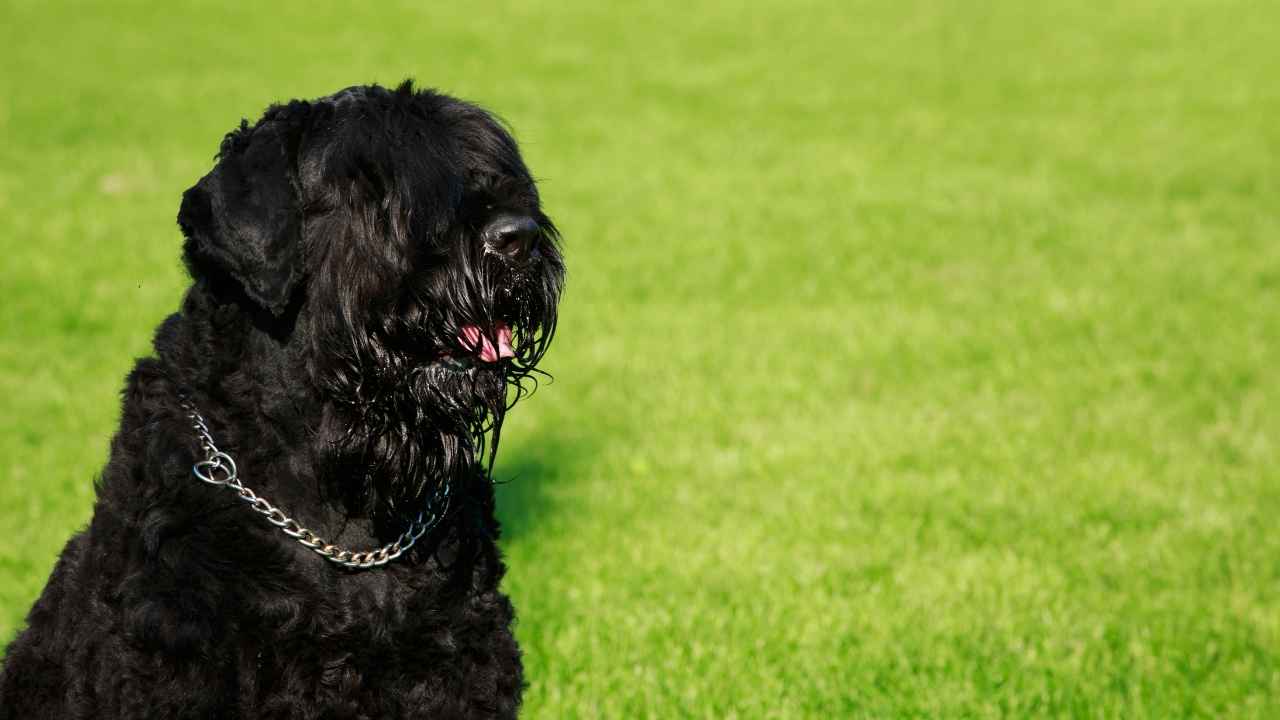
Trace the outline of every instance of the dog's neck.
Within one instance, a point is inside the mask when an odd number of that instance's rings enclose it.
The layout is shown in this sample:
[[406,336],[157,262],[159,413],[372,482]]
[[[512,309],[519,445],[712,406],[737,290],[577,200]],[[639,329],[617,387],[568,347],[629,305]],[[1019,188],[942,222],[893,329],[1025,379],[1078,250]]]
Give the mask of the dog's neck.
[[[401,478],[359,478],[370,467],[352,451],[343,457],[331,426],[336,409],[319,395],[310,381],[308,362],[308,307],[296,307],[288,317],[276,318],[224,299],[203,284],[195,284],[187,294],[181,312],[170,317],[156,334],[156,352],[178,390],[191,394],[210,418],[235,423],[237,435],[250,438],[266,456],[288,457],[301,476],[287,492],[307,505],[328,505],[345,517],[370,517],[381,534],[401,532],[403,523],[422,505],[421,497],[391,497],[400,487],[413,488]],[[462,476],[444,479],[488,491],[487,485]],[[468,455],[455,466],[471,473],[475,462]],[[322,478],[320,469],[340,468],[337,478]]]

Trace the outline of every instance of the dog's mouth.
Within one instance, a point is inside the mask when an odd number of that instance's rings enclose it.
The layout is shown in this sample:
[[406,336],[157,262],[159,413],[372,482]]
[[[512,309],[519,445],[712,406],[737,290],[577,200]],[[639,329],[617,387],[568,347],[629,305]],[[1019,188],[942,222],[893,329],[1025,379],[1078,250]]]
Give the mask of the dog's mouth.
[[493,333],[485,333],[478,325],[467,325],[462,328],[458,337],[459,343],[464,347],[474,351],[473,355],[483,362],[490,363],[497,362],[503,358],[511,358],[517,356],[511,344],[512,334],[509,324],[500,321],[494,328]]
[[434,364],[449,369],[460,371],[466,371],[477,368],[501,368],[504,360],[517,357],[512,341],[513,332],[506,322],[497,322],[492,330],[487,332],[478,325],[470,324],[462,326],[455,339],[458,347],[463,352],[444,351],[439,354]]

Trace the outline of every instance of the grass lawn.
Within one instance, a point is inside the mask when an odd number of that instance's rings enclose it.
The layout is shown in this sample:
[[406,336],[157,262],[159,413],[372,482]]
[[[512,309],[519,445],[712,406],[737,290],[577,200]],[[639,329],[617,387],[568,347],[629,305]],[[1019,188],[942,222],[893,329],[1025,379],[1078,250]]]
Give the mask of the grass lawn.
[[9,1],[0,10],[0,642],[16,632],[68,535],[86,522],[116,416],[122,378],[184,288],[175,218],[181,192],[207,170],[222,134],[275,99],[322,95],[349,84],[409,77],[488,105],[512,122],[565,238],[570,277],[557,341],[545,364],[558,378],[510,416],[498,469],[509,578],[527,663],[526,717],[1280,717],[1280,58],[1274,41],[1280,6],[1257,2],[844,2],[694,3],[624,10],[612,3],[366,3],[340,9],[314,3],[260,3],[256,11],[118,3],[90,5]]

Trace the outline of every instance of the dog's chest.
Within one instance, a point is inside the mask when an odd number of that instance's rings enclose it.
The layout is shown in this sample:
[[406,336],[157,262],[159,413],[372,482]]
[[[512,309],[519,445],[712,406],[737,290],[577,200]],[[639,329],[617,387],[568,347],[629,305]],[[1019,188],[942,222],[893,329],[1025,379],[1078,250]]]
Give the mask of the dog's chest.
[[301,687],[315,697],[358,699],[360,706],[388,712],[387,703],[443,686],[456,686],[462,692],[478,683],[485,685],[484,694],[504,692],[500,686],[510,685],[493,674],[500,667],[519,689],[520,657],[510,630],[511,606],[495,588],[457,587],[435,573],[406,578],[404,574],[352,574],[332,583],[299,582],[295,590],[270,599],[256,608],[256,628],[240,635],[241,672],[253,675],[242,679],[242,686],[251,686],[260,703],[271,704],[274,697],[295,696]]

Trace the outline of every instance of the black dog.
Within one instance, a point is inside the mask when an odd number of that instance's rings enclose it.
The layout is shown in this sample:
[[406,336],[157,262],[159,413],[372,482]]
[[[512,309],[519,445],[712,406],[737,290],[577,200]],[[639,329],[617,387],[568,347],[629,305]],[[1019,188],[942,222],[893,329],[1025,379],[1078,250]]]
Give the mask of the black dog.
[[155,358],[141,359],[125,383],[121,424],[101,479],[92,524],[69,541],[0,674],[0,718],[401,718],[512,717],[518,710],[523,677],[509,602],[497,589],[502,573],[490,473],[504,413],[531,388],[554,328],[564,272],[556,234],[512,138],[489,114],[474,106],[406,83],[398,88],[353,87],[321,100],[277,105],[225,137],[214,169],[185,193],[178,219],[185,237],[184,258],[194,281],[181,306],[155,333]]

